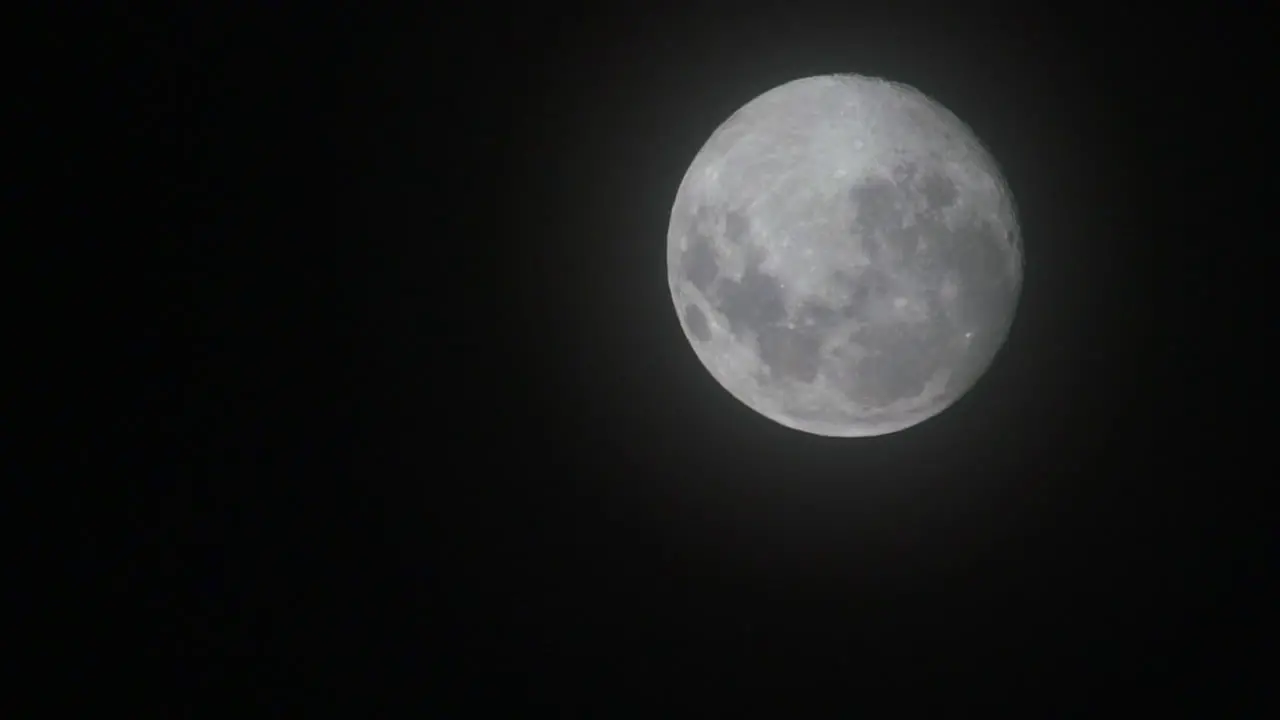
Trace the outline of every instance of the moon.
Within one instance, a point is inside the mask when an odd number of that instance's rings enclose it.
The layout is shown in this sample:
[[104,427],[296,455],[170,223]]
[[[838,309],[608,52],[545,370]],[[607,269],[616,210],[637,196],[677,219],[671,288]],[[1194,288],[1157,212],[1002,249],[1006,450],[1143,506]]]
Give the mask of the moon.
[[1022,284],[1022,246],[1014,201],[993,157],[960,119],[922,92],[904,84],[858,75],[826,75],[793,80],[752,99],[718,127],[694,158],[677,191],[668,229],[668,272],[671,295],[685,335],[703,365],[720,385],[752,410],[786,427],[822,436],[865,437],[901,431],[942,413],[973,387],[1003,345],[1015,315]]

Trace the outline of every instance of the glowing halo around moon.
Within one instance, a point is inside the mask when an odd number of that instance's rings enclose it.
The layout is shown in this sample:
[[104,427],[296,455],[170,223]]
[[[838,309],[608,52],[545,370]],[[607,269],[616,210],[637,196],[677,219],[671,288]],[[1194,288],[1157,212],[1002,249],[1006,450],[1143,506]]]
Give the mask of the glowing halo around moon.
[[995,162],[966,125],[936,102],[914,88],[880,79],[845,74],[798,79],[775,88],[747,103],[716,129],[692,162],[677,192],[668,230],[668,271],[671,294],[684,332],[703,365],[721,386],[749,408],[785,426],[823,436],[850,437],[881,435],[909,428],[945,410],[977,383],[1003,344],[1016,311],[1022,283],[1022,249],[1014,203]]

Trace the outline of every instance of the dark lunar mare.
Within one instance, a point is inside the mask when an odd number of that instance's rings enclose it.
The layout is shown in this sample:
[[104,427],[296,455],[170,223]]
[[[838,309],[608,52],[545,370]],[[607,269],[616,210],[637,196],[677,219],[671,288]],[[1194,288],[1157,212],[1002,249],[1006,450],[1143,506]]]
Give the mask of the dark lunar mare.
[[693,336],[700,342],[707,342],[711,335],[708,321],[702,310],[696,305],[690,303],[685,305],[684,310],[684,315],[688,329]]
[[741,245],[747,238],[749,234],[749,222],[747,218],[739,212],[734,210],[727,210],[725,213],[725,235],[728,240],[736,245]]
[[768,372],[773,379],[791,379],[804,383],[816,381],[822,361],[820,352],[826,334],[841,321],[840,313],[828,304],[808,301],[801,304],[795,314],[794,327],[780,324],[769,325],[757,331],[757,335],[761,358],[768,368]]
[[[821,360],[820,353],[824,333],[840,318],[836,309],[809,302],[800,308],[794,319],[796,327],[789,326],[783,291],[777,278],[761,269],[765,256],[758,250],[745,246],[747,262],[742,277],[736,280],[725,277],[717,278],[706,297],[727,320],[731,333],[741,341],[754,334],[760,358],[770,379],[777,380],[788,378],[810,383],[816,379]],[[738,213],[731,211],[726,214],[726,231],[732,241],[742,243],[748,222]],[[695,307],[696,317],[686,308],[686,321],[696,338],[698,330],[706,328],[706,320]]]
[[924,197],[929,208],[939,209],[951,206],[958,198],[958,190],[953,182],[937,173],[927,173],[919,179],[920,193]]
[[820,352],[822,337],[820,332],[812,328],[793,328],[782,325],[769,325],[757,331],[757,339],[761,360],[765,364],[770,377],[777,379],[788,378],[807,383],[816,380],[821,361]]
[[724,314],[735,334],[750,330],[756,331],[768,324],[784,320],[786,316],[784,296],[776,278],[760,269],[764,257],[758,252],[748,252],[748,261],[740,280],[723,278],[716,292],[717,308]]
[[689,235],[687,241],[687,246],[681,257],[681,269],[685,278],[696,288],[706,296],[719,273],[718,263],[710,239],[697,230],[693,230]]
[[681,256],[681,269],[686,279],[705,296],[709,296],[711,288],[719,274],[719,264],[712,239],[708,236],[706,228],[714,227],[718,218],[723,216],[726,236],[729,242],[739,245],[743,244],[749,234],[749,220],[738,211],[713,208],[705,205],[700,205],[695,212],[693,222],[687,236],[687,245]]

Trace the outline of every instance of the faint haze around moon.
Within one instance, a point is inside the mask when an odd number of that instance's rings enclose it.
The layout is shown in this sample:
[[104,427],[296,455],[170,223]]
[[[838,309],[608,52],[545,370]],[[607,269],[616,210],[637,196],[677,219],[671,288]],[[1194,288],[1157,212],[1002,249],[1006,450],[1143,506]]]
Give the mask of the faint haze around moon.
[[1014,203],[994,160],[963,121],[914,88],[880,79],[845,74],[798,79],[775,88],[747,103],[717,129],[695,157],[678,190],[668,229],[668,270],[671,293],[684,331],[703,365],[726,390],[753,410],[785,426],[820,435],[846,437],[881,435],[911,427],[945,410],[975,384],[1004,342],[1016,310],[1022,282],[1021,242]]

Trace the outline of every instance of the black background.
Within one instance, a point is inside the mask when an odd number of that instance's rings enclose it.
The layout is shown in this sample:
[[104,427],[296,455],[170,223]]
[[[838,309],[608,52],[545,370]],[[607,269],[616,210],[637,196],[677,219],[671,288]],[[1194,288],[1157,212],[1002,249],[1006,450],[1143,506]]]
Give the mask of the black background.
[[[1247,705],[1258,668],[1243,602],[1263,577],[1261,507],[1243,500],[1263,475],[1226,447],[1249,421],[1220,351],[1243,332],[1232,310],[1239,267],[1256,261],[1254,235],[1235,210],[1266,187],[1244,183],[1263,106],[1248,93],[1264,64],[1244,19],[1223,10],[1090,11],[1071,5],[798,3],[724,5],[613,3],[366,11],[323,5],[189,12],[171,29],[134,28],[177,56],[172,82],[113,90],[179,121],[180,178],[159,196],[184,212],[155,276],[167,299],[155,327],[116,340],[154,348],[164,372],[141,378],[156,437],[134,498],[131,539],[107,576],[156,626],[144,650],[167,662],[192,708],[243,689],[278,707],[327,707],[344,698],[407,711],[504,705],[574,709],[707,697],[719,708],[753,704],[761,693],[827,692],[855,706],[869,689],[904,690],[918,700],[938,680],[1051,705],[1147,686],[1169,697],[1223,693]],[[1009,342],[979,386],[946,413],[898,435],[843,441],[791,432],[748,410],[714,383],[683,339],[666,284],[666,230],[675,191],[693,156],[717,125],[752,97],[796,77],[834,72],[880,75],[918,87],[966,120],[1001,163],[1019,205],[1026,251],[1024,292]]]

